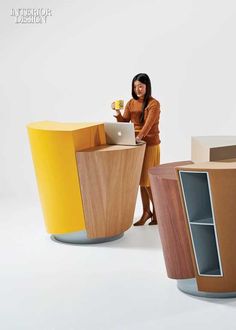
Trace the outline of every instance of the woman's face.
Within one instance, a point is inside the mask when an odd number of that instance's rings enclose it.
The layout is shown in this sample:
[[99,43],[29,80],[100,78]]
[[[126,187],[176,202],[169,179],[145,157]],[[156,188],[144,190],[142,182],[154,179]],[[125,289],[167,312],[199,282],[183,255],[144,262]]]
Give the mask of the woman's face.
[[144,98],[144,97],[146,93],[146,85],[137,80],[134,83],[134,91],[138,98]]

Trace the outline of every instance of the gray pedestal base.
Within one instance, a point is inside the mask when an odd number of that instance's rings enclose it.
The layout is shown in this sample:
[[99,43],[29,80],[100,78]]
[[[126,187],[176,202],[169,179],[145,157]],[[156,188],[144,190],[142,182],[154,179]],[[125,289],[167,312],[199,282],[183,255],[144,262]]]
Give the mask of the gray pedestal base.
[[107,242],[115,240],[121,238],[124,234],[125,233],[121,233],[121,234],[109,237],[100,238],[90,239],[87,237],[87,233],[85,230],[83,231],[76,232],[64,234],[55,234],[51,235],[51,239],[54,241],[61,243],[74,244],[95,244]]
[[185,293],[196,296],[208,298],[232,298],[236,297],[236,292],[210,292],[198,291],[196,280],[195,278],[190,278],[192,279],[187,279],[177,280],[177,286],[179,290]]

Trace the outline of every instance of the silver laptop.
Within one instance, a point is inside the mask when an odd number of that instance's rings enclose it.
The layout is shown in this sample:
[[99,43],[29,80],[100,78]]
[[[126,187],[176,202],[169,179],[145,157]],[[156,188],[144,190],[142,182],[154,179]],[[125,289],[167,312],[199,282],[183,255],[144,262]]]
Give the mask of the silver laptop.
[[134,125],[133,123],[115,122],[117,123],[104,123],[105,130],[106,136],[106,140],[107,144],[118,145],[137,145],[135,138],[135,134]]

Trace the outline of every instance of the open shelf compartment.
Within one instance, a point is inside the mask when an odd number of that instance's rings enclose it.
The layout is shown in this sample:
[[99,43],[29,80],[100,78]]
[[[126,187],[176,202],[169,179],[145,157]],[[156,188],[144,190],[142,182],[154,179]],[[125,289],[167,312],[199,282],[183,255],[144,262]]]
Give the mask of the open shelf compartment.
[[179,171],[180,179],[185,205],[192,242],[197,267],[199,275],[210,276],[223,276],[218,245],[217,236],[214,218],[214,213],[212,210],[210,183],[207,172],[198,172],[182,171]]
[[213,223],[209,190],[207,173],[192,172],[188,172],[180,171],[180,175],[184,192],[186,203],[189,220],[190,222],[194,222]]
[[215,235],[214,226],[202,226],[191,224],[191,230],[194,247],[195,254],[197,262],[198,267],[199,275],[204,275],[221,276],[222,274],[218,254]]

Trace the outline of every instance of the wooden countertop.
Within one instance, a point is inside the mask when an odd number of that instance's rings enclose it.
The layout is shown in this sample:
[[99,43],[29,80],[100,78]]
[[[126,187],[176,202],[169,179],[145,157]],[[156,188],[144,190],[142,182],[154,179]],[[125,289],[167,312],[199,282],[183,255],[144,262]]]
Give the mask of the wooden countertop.
[[228,160],[217,162],[208,162],[189,164],[191,165],[177,166],[176,169],[179,170],[215,170],[232,169],[236,169],[236,159],[231,159],[233,160]]
[[145,143],[137,145],[135,145],[129,146],[131,145],[102,145],[89,148],[80,151],[77,153],[88,152],[103,152],[114,151],[125,150],[132,149],[145,145]]

